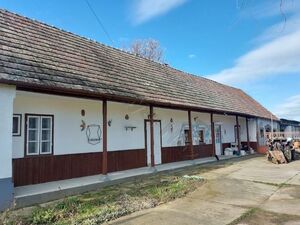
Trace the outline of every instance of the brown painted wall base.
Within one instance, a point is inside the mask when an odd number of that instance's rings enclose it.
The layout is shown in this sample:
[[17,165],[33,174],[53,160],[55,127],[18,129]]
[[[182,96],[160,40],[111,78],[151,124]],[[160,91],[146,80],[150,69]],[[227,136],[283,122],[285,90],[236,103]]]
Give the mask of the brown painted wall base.
[[190,152],[188,146],[174,146],[170,147],[162,147],[162,163],[168,163],[180,161],[188,160],[189,156],[190,156]]
[[13,159],[13,180],[15,186],[19,186],[42,183],[53,181],[68,179],[85,176],[100,174],[102,173],[102,153],[86,153],[84,154],[60,155],[29,157],[17,159]]
[[[188,146],[173,146],[171,147],[163,147],[162,150],[162,163],[168,163],[182,161],[186,160],[190,160],[192,157],[191,153]],[[199,158],[208,157],[212,156],[213,152],[213,148],[211,144],[209,145],[204,144],[202,145],[195,145],[193,146],[194,152],[194,159]]]
[[[13,178],[15,186],[21,186],[42,183],[53,181],[68,179],[100,174],[102,173],[102,153],[97,153],[72,154],[66,155],[56,155],[46,156],[28,157],[17,159],[13,159]],[[145,149],[138,149],[136,150],[108,151],[108,171],[111,172],[137,168],[146,166],[146,153]]]
[[263,154],[265,154],[268,150],[268,146],[258,146],[258,148],[257,152]]
[[108,154],[108,172],[110,172],[121,171],[135,168],[146,167],[147,165],[147,157],[146,150],[144,149],[134,149],[136,150],[116,151],[109,151]]
[[194,148],[194,152],[195,158],[200,158],[209,157],[213,156],[213,145],[211,144],[204,144],[202,145],[194,145],[193,150]]

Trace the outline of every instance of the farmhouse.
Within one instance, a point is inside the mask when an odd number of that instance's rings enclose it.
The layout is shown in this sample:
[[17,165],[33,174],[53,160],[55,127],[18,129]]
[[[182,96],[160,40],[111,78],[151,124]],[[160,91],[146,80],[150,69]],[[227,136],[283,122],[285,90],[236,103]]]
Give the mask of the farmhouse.
[[[276,117],[256,101],[241,90],[177,70],[167,65],[154,62],[58,29],[0,9],[0,113],[1,117],[0,130],[0,208],[8,207],[14,199],[14,189],[22,187],[30,188],[32,185],[94,175],[104,175],[120,171],[126,171],[137,168],[155,167],[160,164],[173,163],[224,154],[225,148],[235,146],[237,154],[242,149],[253,149],[262,153],[266,148],[264,132],[279,129]],[[270,124],[272,116],[274,123]]]

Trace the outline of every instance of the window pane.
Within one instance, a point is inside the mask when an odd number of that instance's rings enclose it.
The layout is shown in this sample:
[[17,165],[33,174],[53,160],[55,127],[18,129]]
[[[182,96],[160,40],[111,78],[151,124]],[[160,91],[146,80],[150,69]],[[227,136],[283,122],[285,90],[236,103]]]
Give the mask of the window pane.
[[28,140],[31,141],[38,141],[38,131],[36,130],[29,130],[29,135]]
[[42,133],[42,140],[50,140],[50,135],[51,137],[50,133],[51,135],[50,131],[51,132],[50,130],[43,130]]
[[28,145],[28,153],[31,154],[38,153],[38,143],[36,142],[29,142]]
[[42,146],[41,151],[43,153],[49,153],[50,151],[50,142],[42,142]]
[[42,128],[45,129],[50,129],[51,127],[51,118],[42,118]]
[[13,117],[13,134],[18,134],[19,132],[19,117],[15,117],[17,116]]
[[31,118],[33,117],[29,118],[29,128],[38,128],[38,118]]

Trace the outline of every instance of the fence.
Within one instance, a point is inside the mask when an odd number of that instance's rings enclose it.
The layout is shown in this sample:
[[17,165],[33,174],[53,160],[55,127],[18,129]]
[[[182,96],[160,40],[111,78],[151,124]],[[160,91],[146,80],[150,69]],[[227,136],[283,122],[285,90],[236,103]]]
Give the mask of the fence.
[[281,138],[291,138],[300,140],[300,131],[295,131],[293,132],[266,132],[265,135],[266,140],[270,139]]

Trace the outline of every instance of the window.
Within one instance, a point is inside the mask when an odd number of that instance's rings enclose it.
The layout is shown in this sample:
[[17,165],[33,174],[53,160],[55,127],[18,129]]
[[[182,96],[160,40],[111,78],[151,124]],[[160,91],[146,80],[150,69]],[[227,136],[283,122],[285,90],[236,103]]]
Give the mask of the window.
[[21,118],[22,118],[21,114],[14,114],[13,117],[13,121],[12,132],[13,136],[21,136]]
[[27,115],[26,122],[26,141],[27,139],[26,148],[26,154],[29,155],[50,154],[52,153],[53,143],[53,116],[43,115]]
[[204,142],[204,130],[199,130],[198,136],[199,138],[199,144],[203,144]]

